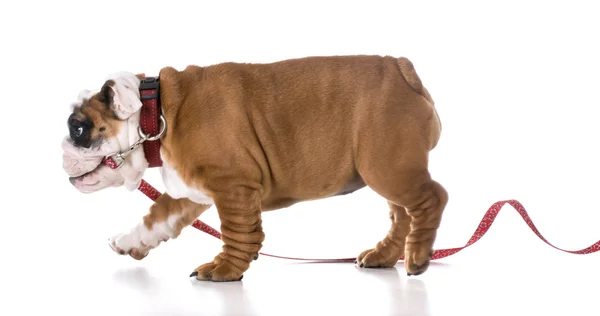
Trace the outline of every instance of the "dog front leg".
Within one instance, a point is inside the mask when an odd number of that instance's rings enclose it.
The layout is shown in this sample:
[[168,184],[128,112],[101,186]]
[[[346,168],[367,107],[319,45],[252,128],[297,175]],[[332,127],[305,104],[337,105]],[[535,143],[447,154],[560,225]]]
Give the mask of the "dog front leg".
[[149,213],[143,217],[142,222],[137,225],[127,233],[114,236],[109,239],[109,243],[112,249],[119,254],[124,255],[129,255],[135,259],[140,260],[147,256],[150,250],[157,247],[161,241],[178,238],[183,228],[189,225],[212,205],[197,204],[187,199],[174,199],[164,192],[150,208]]
[[261,201],[259,191],[246,187],[239,187],[225,193],[215,194],[215,202],[221,222],[221,229],[223,245],[222,252],[215,257],[212,262],[204,264],[196,268],[190,277],[195,276],[198,280],[219,281],[237,281],[241,280],[245,271],[249,268],[250,264],[258,255],[265,237],[262,227],[261,212]]

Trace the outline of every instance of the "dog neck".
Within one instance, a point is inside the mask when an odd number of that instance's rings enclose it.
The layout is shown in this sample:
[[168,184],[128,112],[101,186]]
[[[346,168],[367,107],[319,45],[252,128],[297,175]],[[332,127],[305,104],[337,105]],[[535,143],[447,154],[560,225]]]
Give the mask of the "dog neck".
[[160,139],[166,130],[166,122],[162,114],[160,103],[160,82],[159,77],[146,77],[140,81],[139,89],[140,101],[142,104],[139,115],[138,132],[140,138],[123,151],[112,153],[104,157],[103,162],[113,169],[118,169],[125,163],[125,159],[135,150],[140,146],[142,147],[148,168],[159,167],[163,164],[160,153]]
[[[161,130],[161,123],[159,119],[161,115],[160,96],[160,79],[157,75],[156,77],[147,77],[141,80],[140,86],[139,88],[142,105],[140,112],[140,126],[143,133],[148,135],[151,137],[159,134]],[[143,148],[148,165],[149,168],[158,167],[162,167],[162,160],[160,154],[160,148],[161,144],[160,138],[155,140],[148,140],[143,143]]]

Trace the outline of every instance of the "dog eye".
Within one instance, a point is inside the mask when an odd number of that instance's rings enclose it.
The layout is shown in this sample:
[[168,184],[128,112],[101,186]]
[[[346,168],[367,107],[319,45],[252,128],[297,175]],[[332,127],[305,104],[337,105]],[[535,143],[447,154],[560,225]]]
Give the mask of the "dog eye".
[[75,133],[75,137],[80,137],[82,135],[83,131],[83,127],[80,126],[76,128]]

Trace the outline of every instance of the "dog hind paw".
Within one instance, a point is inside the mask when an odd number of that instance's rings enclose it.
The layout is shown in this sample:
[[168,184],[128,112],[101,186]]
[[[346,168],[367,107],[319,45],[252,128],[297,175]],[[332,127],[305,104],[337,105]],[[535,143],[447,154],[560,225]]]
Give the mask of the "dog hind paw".
[[394,267],[398,261],[396,258],[386,257],[381,252],[376,249],[370,249],[362,252],[356,259],[355,263],[358,267],[365,268],[387,268]]
[[406,271],[408,276],[417,276],[422,274],[427,271],[433,254],[433,250],[422,246],[411,249],[407,249],[406,252],[407,255],[404,263]]

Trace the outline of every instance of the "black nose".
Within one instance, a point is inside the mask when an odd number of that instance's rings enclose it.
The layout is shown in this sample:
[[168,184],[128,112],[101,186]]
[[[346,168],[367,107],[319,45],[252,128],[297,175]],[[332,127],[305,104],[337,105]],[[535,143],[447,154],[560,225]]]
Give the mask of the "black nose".
[[71,120],[69,126],[70,131],[72,138],[78,138],[82,136],[84,128],[84,126],[83,122],[76,120]]
[[70,117],[68,121],[69,134],[71,138],[74,142],[76,146],[84,147],[89,148],[91,144],[90,137],[92,124],[86,121],[82,120],[72,117]]

